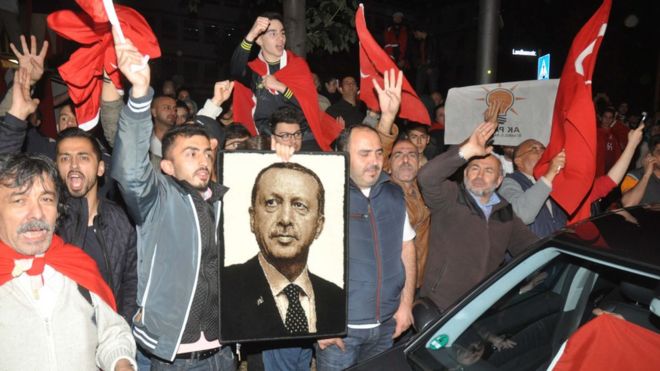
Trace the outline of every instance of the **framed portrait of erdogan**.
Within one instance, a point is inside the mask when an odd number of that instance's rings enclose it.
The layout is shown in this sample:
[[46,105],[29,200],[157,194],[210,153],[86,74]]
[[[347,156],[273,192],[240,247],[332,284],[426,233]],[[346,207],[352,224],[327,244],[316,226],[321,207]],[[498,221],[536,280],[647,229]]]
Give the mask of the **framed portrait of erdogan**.
[[329,337],[340,336],[346,333],[348,174],[347,157],[340,153],[295,153],[288,162],[283,162],[272,152],[239,152],[221,152],[219,177],[222,184],[229,188],[222,200],[222,226],[224,242],[224,253],[220,260],[220,337],[223,342]]

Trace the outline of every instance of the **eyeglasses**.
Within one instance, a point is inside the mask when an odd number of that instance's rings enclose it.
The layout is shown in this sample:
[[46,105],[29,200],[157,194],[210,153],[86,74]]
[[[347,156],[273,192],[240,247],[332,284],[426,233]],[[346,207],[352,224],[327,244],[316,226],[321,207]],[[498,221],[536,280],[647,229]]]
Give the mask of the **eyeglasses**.
[[284,141],[288,141],[292,139],[293,138],[297,140],[302,138],[303,134],[303,133],[302,129],[293,133],[280,133],[282,134],[273,133],[273,135],[279,138]]
[[529,149],[523,152],[514,155],[518,158],[524,156],[530,153],[539,153],[544,152],[546,148],[543,146],[535,146],[537,145],[533,146]]

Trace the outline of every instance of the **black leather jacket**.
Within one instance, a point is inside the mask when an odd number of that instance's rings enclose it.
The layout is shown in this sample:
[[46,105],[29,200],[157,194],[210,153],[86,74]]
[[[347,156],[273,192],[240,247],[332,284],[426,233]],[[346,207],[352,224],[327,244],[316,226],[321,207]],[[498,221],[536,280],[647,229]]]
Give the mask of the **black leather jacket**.
[[[111,272],[108,277],[104,277],[114,293],[117,304],[118,312],[130,323],[137,309],[137,264],[136,233],[135,228],[122,208],[109,200],[100,197],[98,211],[93,221],[102,252],[96,255],[103,257],[103,261],[97,261],[97,265],[103,271]],[[84,246],[88,217],[88,207],[86,198],[75,198],[69,197],[67,201],[67,210],[65,215],[60,218],[57,233],[68,243],[78,246]]]

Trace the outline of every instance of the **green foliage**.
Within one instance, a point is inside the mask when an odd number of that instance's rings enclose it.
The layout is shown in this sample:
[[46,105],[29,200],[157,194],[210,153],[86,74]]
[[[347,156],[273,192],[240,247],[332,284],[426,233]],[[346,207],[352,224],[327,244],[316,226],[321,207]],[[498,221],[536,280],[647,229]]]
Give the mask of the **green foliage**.
[[343,51],[348,51],[351,45],[357,41],[357,36],[355,30],[354,18],[357,6],[357,0],[307,0],[306,13],[306,31],[307,35],[306,44],[306,48],[308,52],[322,50],[330,54]]
[[[357,36],[355,30],[354,18],[358,3],[357,0],[306,0],[305,23],[307,36],[305,45],[307,52],[324,51],[330,54],[343,51],[348,51],[351,45],[357,41]],[[266,0],[256,0],[259,5],[266,3]],[[277,1],[282,4],[282,0]]]

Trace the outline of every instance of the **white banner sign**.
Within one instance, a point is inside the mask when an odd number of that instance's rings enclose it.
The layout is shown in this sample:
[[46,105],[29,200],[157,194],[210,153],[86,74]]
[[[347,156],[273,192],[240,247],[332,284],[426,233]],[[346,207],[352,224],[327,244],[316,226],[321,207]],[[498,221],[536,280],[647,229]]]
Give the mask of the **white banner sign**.
[[524,140],[533,138],[546,145],[550,135],[554,103],[559,82],[558,78],[549,80],[538,80],[511,82],[463,87],[450,89],[447,97],[445,109],[446,118],[445,143],[450,144],[462,143],[484,119],[483,115],[488,107],[498,101],[503,102],[505,110],[498,118],[499,125],[494,137],[494,144],[516,146]]

